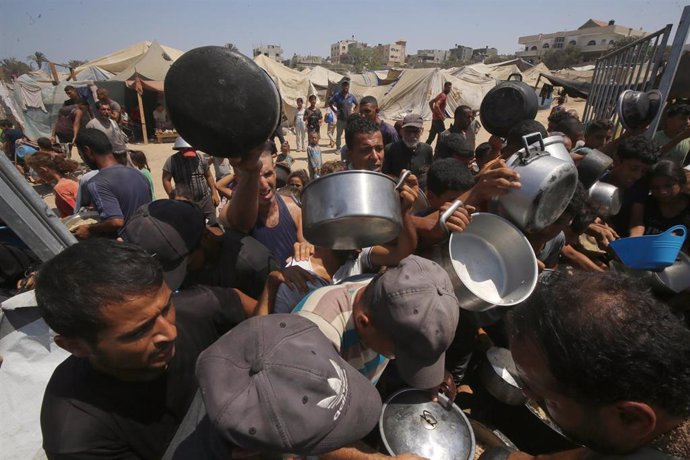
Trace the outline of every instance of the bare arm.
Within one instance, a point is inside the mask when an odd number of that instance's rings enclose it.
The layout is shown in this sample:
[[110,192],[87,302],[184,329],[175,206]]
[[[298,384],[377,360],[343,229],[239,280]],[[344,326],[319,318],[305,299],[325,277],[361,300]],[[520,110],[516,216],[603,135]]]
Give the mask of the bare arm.
[[660,147],[660,153],[663,154],[669,151],[674,148],[677,144],[686,139],[690,136],[690,128],[686,128],[678,134],[672,138],[671,138],[669,142]]
[[217,190],[216,185],[215,179],[209,167],[206,172],[205,177],[208,185],[211,191],[211,194],[214,206],[218,206],[220,203],[220,197]]
[[230,201],[226,209],[226,219],[231,228],[244,233],[249,233],[256,223],[258,216],[258,205],[260,174],[262,165],[260,158],[262,151],[262,147],[258,147],[247,155],[245,159],[231,159],[230,161],[237,174],[237,184],[234,190]]
[[644,204],[640,203],[634,203],[631,209],[630,228],[629,232],[631,237],[640,236],[644,235],[645,230],[644,219]]
[[163,187],[168,197],[172,198],[172,193],[173,189],[172,182],[172,174],[166,171],[163,171],[162,175],[162,179]]
[[575,266],[581,269],[588,271],[596,271],[601,272],[605,271],[605,267],[600,266],[584,254],[578,251],[570,245],[566,245],[560,253],[567,259]]
[[229,184],[234,180],[234,174],[228,174],[216,182],[216,189],[224,196],[229,199],[231,198],[232,194],[232,189],[229,188]]
[[403,213],[403,229],[397,240],[394,244],[389,243],[382,245],[373,246],[370,256],[370,262],[376,266],[395,266],[399,264],[401,260],[410,255],[414,252],[417,246],[417,234],[410,212]]
[[111,218],[99,223],[88,225],[82,225],[72,230],[72,232],[77,239],[83,240],[99,236],[116,236],[118,232],[124,225],[124,218]]
[[72,142],[74,143],[78,135],[81,123],[81,119],[83,115],[83,111],[81,110],[77,110],[73,124],[73,138]]
[[292,197],[284,197],[285,202],[296,226],[297,240],[299,242],[307,242],[303,235],[302,215],[301,208],[297,204]]
[[257,308],[258,302],[254,299],[245,294],[238,289],[233,289],[238,296],[240,300],[243,309],[247,318],[254,316]]
[[402,454],[392,457],[378,452],[362,442],[357,442],[350,445],[328,453],[323,454],[319,456],[319,460],[373,460],[378,459],[393,458],[401,460],[423,460],[423,457],[420,457],[414,454]]

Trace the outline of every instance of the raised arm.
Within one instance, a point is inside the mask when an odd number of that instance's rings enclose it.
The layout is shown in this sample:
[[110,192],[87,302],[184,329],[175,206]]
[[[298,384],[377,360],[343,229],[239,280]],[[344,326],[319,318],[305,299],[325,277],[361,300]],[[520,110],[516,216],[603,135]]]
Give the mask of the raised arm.
[[226,209],[226,219],[231,228],[244,233],[249,233],[256,223],[258,216],[258,205],[260,176],[262,165],[260,158],[263,150],[263,144],[250,152],[245,159],[231,159],[230,162],[236,172],[237,184],[235,188],[230,201]]

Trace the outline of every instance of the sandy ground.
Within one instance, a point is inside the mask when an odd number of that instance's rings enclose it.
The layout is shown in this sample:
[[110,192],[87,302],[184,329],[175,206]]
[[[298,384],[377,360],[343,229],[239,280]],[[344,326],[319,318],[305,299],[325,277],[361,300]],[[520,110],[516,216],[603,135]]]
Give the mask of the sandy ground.
[[[152,171],[155,191],[158,198],[167,198],[162,185],[162,168],[167,158],[174,153],[172,149],[172,143],[165,143],[161,144],[151,143],[147,145],[141,144],[129,144],[130,148],[144,151]],[[339,159],[340,155],[334,149],[328,147],[328,138],[326,134],[326,125],[322,126],[320,145],[324,162]],[[306,152],[297,152],[293,150],[291,154],[295,161],[292,170],[307,169],[307,161]],[[571,99],[566,104],[567,109],[576,109],[580,115],[584,112],[585,100]],[[550,110],[546,109],[538,112],[536,119],[546,126]],[[491,135],[486,130],[481,129],[476,138],[476,144],[487,141]],[[296,144],[296,137],[290,130],[284,135],[293,149]],[[432,122],[425,122],[422,136],[424,140]],[[50,193],[43,196],[49,204],[53,206],[53,198]],[[447,128],[452,123],[450,119],[445,121]],[[79,158],[75,150],[72,158]],[[395,121],[385,120],[392,124]]]

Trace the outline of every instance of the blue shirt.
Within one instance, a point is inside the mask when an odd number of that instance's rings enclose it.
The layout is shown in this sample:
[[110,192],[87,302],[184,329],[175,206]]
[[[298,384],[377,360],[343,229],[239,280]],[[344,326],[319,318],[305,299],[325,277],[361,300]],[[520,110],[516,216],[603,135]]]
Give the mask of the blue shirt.
[[357,104],[357,100],[351,93],[347,93],[347,95],[343,95],[342,92],[338,92],[329,101],[330,105],[335,105],[337,109],[337,115],[339,120],[346,121],[347,117],[351,114],[353,107]]
[[100,170],[86,185],[87,196],[97,209],[102,220],[117,218],[128,219],[141,206],[151,202],[151,192],[148,182],[139,170],[118,164]]

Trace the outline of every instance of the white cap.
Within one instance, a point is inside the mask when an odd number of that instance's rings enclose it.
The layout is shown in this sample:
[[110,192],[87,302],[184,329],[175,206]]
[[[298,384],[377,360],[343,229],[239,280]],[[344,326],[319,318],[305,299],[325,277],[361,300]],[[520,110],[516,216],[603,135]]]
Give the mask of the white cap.
[[182,137],[178,136],[175,141],[173,148],[175,150],[177,150],[189,148],[193,148],[190,144],[185,141]]

